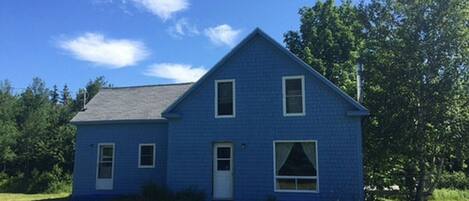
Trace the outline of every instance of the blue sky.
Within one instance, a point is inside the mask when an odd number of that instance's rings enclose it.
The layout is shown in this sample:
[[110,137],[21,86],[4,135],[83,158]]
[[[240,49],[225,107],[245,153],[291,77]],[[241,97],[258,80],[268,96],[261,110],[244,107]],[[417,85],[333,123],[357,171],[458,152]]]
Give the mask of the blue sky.
[[260,27],[277,41],[282,42],[282,36],[286,31],[299,29],[299,17],[297,12],[300,7],[313,5],[314,1],[299,0],[277,1],[258,0],[254,1],[238,0],[209,1],[205,0],[87,0],[74,1],[54,0],[44,1],[28,0],[17,0],[13,1],[0,1],[0,80],[9,79],[16,88],[23,88],[29,85],[33,77],[41,77],[49,87],[56,83],[60,88],[66,83],[74,91],[85,85],[88,80],[102,75],[115,86],[124,86],[194,81],[218,61],[238,42],[256,27]]

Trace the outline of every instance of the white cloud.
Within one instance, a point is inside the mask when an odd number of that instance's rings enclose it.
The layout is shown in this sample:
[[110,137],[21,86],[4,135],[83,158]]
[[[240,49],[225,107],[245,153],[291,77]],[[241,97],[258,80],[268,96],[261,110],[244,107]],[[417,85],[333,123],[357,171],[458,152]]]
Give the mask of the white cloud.
[[222,24],[215,27],[210,27],[204,30],[206,36],[216,45],[224,45],[233,46],[236,40],[241,32],[241,30],[236,30],[234,29],[230,26],[226,24]]
[[144,74],[144,75],[162,78],[171,80],[175,82],[194,82],[204,75],[207,71],[204,67],[194,67],[190,65],[185,64],[169,63],[161,63],[155,64],[150,66]]
[[199,35],[200,33],[197,27],[189,22],[186,18],[182,18],[182,19],[177,20],[175,24],[167,29],[168,34],[173,37],[176,38],[181,38],[184,36],[192,36]]
[[166,20],[172,17],[173,14],[179,11],[186,10],[189,6],[188,0],[133,0],[137,5],[142,6],[155,15],[159,16],[162,20]]
[[140,61],[146,58],[149,53],[147,52],[143,42],[125,39],[109,39],[98,33],[86,33],[78,37],[72,39],[59,41],[59,47],[67,51],[75,57],[80,60],[88,61],[93,63],[111,68],[120,68],[137,64]]

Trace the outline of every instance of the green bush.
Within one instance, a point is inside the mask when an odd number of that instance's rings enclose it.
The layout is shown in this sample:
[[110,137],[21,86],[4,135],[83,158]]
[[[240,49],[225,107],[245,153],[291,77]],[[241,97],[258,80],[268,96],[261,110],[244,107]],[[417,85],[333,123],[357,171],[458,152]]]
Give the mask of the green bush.
[[162,201],[172,201],[173,199],[173,195],[171,191],[165,186],[158,185],[151,183],[147,184],[142,187],[142,200],[145,201],[155,201],[153,200]]
[[174,201],[205,201],[206,199],[206,197],[205,192],[202,191],[195,187],[190,187],[176,193]]
[[35,169],[27,176],[23,173],[17,173],[16,175],[10,176],[4,174],[0,175],[0,192],[19,193],[52,193],[71,192],[71,176],[67,174],[64,174],[58,166],[54,166],[54,168],[50,171],[46,171],[42,172]]
[[447,172],[443,173],[438,183],[438,188],[457,189],[469,189],[469,177],[463,172],[456,172],[450,173]]
[[204,192],[194,187],[187,188],[181,191],[174,193],[165,186],[155,184],[149,183],[142,186],[142,191],[141,195],[132,195],[120,197],[113,201],[206,201],[206,196]]

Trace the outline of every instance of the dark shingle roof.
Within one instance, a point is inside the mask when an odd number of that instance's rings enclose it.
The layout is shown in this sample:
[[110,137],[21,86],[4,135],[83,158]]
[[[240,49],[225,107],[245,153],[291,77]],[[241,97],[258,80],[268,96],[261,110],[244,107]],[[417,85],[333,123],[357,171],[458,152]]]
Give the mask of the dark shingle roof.
[[193,83],[183,83],[179,84],[152,85],[146,86],[125,87],[109,88],[102,88],[86,106],[86,110],[78,113],[70,122],[77,123],[95,122],[106,121],[116,121],[139,120],[158,120],[165,119],[160,115],[163,111],[190,87]]

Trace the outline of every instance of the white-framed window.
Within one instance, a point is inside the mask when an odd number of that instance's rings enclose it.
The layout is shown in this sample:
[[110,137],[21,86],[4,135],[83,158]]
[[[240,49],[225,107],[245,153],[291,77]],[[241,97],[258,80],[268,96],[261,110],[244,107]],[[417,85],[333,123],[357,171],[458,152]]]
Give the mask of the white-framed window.
[[305,93],[304,80],[304,76],[282,76],[283,111],[284,116],[305,116]]
[[226,80],[215,80],[215,117],[218,118],[226,118],[235,117],[235,80],[233,79],[230,79]]
[[139,154],[138,167],[141,168],[151,168],[155,167],[155,154],[156,150],[155,148],[155,144],[139,144]]
[[274,155],[274,192],[318,192],[319,183],[318,172],[317,142],[314,140],[304,140],[294,141],[287,140],[283,141],[274,141],[273,145]]
[[114,147],[115,147],[114,143],[99,143],[98,146],[98,152],[97,175],[97,179],[111,179],[113,178],[114,158],[115,151]]

